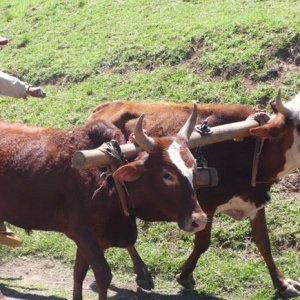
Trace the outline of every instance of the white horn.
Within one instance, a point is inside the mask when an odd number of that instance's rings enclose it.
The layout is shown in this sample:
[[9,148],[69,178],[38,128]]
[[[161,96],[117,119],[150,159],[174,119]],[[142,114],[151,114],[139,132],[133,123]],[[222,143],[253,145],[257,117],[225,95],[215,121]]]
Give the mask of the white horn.
[[144,150],[149,153],[153,151],[155,144],[153,139],[145,134],[143,130],[142,124],[143,122],[144,114],[142,114],[137,121],[134,131],[134,138],[136,143]]
[[177,135],[179,135],[183,137],[186,141],[189,141],[189,139],[193,131],[196,124],[197,118],[197,106],[194,102],[193,111],[186,122],[180,130]]
[[278,91],[275,101],[276,108],[278,112],[282,113],[284,116],[289,117],[292,115],[292,111],[288,108],[285,106],[284,105],[281,100],[281,90],[279,87]]

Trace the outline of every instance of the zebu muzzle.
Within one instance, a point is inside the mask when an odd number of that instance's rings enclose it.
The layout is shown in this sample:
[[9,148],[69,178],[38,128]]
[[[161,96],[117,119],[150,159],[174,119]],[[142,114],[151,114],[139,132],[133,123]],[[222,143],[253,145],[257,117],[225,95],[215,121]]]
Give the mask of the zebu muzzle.
[[216,168],[204,167],[197,167],[196,171],[194,175],[194,181],[193,183],[195,188],[206,187],[213,187],[218,185],[218,173]]
[[179,227],[182,229],[182,230],[193,233],[204,230],[207,224],[208,218],[205,212],[201,209],[200,205],[197,205],[191,215],[191,216],[185,219],[185,222],[182,227],[178,222]]
[[208,218],[207,219],[207,215],[203,212],[196,212],[192,214],[192,221],[191,226],[194,233],[202,230],[206,227]]

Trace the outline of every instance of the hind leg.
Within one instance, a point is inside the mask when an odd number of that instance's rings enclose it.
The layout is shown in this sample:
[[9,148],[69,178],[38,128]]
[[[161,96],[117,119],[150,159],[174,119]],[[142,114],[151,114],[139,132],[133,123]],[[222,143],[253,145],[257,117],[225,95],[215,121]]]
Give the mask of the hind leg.
[[[81,227],[76,229],[69,233],[68,232],[68,237],[75,241],[76,244],[79,249],[78,253],[78,257],[82,256],[82,261],[81,259],[82,266],[77,268],[79,271],[77,277],[84,276],[86,264],[90,265],[93,271],[97,284],[99,290],[98,293],[99,293],[98,300],[107,300],[107,291],[112,279],[112,275],[108,264],[104,256],[103,251],[99,247],[95,238],[93,234],[87,227],[83,227],[81,223]],[[82,300],[82,292],[78,294],[78,290],[73,292],[73,300]]]
[[89,266],[89,265],[81,254],[78,248],[77,248],[75,264],[74,268],[73,279],[73,299],[82,299],[82,292],[83,282],[86,276]]
[[265,214],[265,210],[261,208],[257,213],[256,217],[252,220],[250,220],[254,241],[257,246],[267,265],[274,286],[285,298],[296,297],[300,297],[300,283],[286,278],[284,276],[279,270],[276,265],[272,256],[270,242],[268,234],[266,221]]

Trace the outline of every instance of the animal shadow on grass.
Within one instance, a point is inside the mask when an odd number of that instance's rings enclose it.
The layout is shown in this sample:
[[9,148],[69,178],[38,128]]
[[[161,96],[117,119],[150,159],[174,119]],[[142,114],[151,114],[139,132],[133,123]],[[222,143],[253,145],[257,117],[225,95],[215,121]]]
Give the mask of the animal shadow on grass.
[[[5,278],[5,280],[9,280],[10,281],[9,288],[7,284],[0,283],[0,290],[6,298],[13,298],[25,300],[66,300],[66,298],[64,298],[53,296],[48,296],[37,294],[38,293],[43,291],[43,289],[37,288],[33,288],[17,286],[16,288],[18,289],[22,288],[22,289],[27,291],[25,292],[20,292],[14,289],[12,288],[14,288],[13,284],[11,284],[12,280],[19,280],[15,278]],[[0,278],[2,281],[3,279],[4,278]]]
[[139,288],[135,291],[123,288],[119,288],[112,284],[111,284],[109,289],[115,292],[117,294],[109,298],[109,300],[195,300],[199,299],[206,300],[224,300],[221,298],[215,297],[211,295],[204,293],[199,293],[195,291],[191,291],[183,290],[176,295],[168,295],[166,291],[165,294],[158,293],[153,291],[149,292]]

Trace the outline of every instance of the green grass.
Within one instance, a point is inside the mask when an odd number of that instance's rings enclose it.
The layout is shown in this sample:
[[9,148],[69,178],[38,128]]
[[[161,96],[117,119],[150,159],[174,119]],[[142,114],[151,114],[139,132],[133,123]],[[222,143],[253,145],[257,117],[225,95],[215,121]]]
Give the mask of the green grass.
[[[64,128],[80,124],[85,120],[92,108],[101,102],[119,99],[153,101],[162,101],[210,103],[243,103],[253,106],[264,106],[274,97],[277,87],[282,87],[284,98],[288,98],[300,89],[299,45],[300,37],[300,1],[204,0],[127,0],[83,0],[79,1],[11,0],[1,0],[0,5],[0,34],[11,39],[9,45],[0,48],[1,69],[33,84],[41,85],[47,93],[47,98],[42,100],[30,98],[26,101],[0,98],[0,118],[37,125]],[[267,270],[251,241],[248,222],[234,222],[226,217],[217,217],[213,233],[212,247],[199,261],[195,274],[197,281],[196,291],[202,292],[226,299],[271,299],[274,293]],[[178,288],[174,277],[192,249],[192,236],[182,233],[172,224],[146,224],[141,221],[137,248],[149,266],[158,287]],[[274,190],[272,194],[273,199],[268,208],[268,219],[274,255],[280,268],[289,277],[296,279],[300,276],[299,259],[299,223],[300,209],[298,196],[285,196]],[[60,234],[35,232],[28,236],[21,230],[16,230],[25,242],[21,248],[12,249],[1,246],[2,259],[12,259],[17,256],[44,259],[50,258],[60,261],[67,267],[73,266],[75,249],[73,243]],[[106,254],[116,276],[119,280],[128,280],[132,275],[131,264],[124,250],[112,249]]]
[[180,0],[166,1],[53,1],[31,0],[20,2],[3,0],[0,4],[0,10],[3,17],[0,21],[0,34],[8,36],[11,40],[10,44],[1,50],[1,68],[32,83],[41,84],[51,84],[45,88],[50,95],[60,100],[66,95],[73,96],[69,83],[76,87],[76,99],[92,95],[93,105],[102,100],[112,100],[117,98],[183,101],[194,100],[201,102],[247,102],[255,106],[263,97],[264,103],[274,96],[274,88],[281,84],[286,96],[295,93],[300,88],[296,58],[299,54],[300,24],[297,12],[300,8],[300,1],[238,1],[228,0],[219,2],[211,1],[184,1]]

